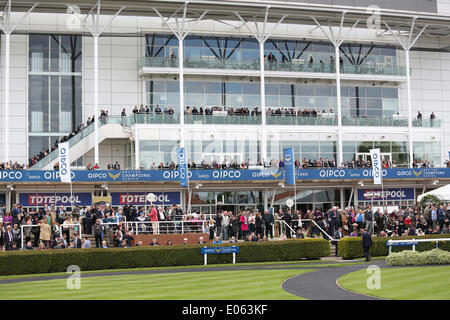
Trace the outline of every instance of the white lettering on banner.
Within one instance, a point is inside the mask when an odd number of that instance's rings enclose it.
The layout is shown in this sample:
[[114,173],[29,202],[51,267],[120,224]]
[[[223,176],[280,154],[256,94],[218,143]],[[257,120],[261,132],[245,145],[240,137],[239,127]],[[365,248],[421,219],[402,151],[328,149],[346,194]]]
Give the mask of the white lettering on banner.
[[185,155],[184,152],[179,152],[178,158],[179,162],[179,170],[180,180],[184,180],[186,177],[185,159]]
[[226,170],[223,170],[219,171],[214,171],[213,174],[213,178],[232,178],[232,179],[236,178],[240,178],[241,174],[241,172],[240,171]]
[[[166,179],[177,179],[179,175],[179,171],[177,170],[172,170],[170,171],[164,171],[163,174],[163,178]],[[190,171],[188,171],[188,178],[190,179],[192,176],[192,172]]]
[[91,179],[107,179],[107,177],[108,177],[106,173],[88,173],[88,178]]
[[412,174],[412,172],[410,171],[399,171],[398,173],[397,171],[397,176],[411,176]]
[[60,143],[59,146],[59,171],[61,182],[71,183],[71,173],[69,155],[69,145],[66,141],[66,143]]
[[[119,196],[119,200],[120,204],[135,203],[144,204],[147,202],[145,194],[120,194]],[[156,201],[154,202],[164,203],[168,203],[170,202],[169,195],[165,194],[158,194],[160,195],[156,195]]]
[[346,172],[344,171],[346,170],[321,170],[319,174],[321,178],[322,177],[341,177],[339,178],[345,177]]
[[379,185],[377,184],[382,184],[382,177],[383,173],[382,171],[381,162],[380,149],[371,149],[370,152],[371,157],[372,161],[373,173],[373,178],[374,184]]
[[17,171],[1,171],[0,174],[2,180],[21,180],[22,178],[22,173]]
[[379,191],[369,190],[371,191],[366,191],[364,194],[364,198],[368,199],[377,198],[381,198],[385,197],[386,198],[405,198],[407,197],[404,190],[400,190],[394,191],[396,190],[389,191],[389,190],[382,192],[383,191]]
[[78,196],[62,195],[54,195],[56,196],[48,195],[30,195],[29,198],[29,202],[28,200],[29,205],[40,205],[49,204],[66,203],[64,204],[73,203],[81,203],[81,201]]
[[[44,172],[44,179],[47,180],[56,180],[60,178],[60,174],[59,171],[48,171]],[[71,178],[72,180],[75,176],[75,174],[72,170],[71,172]]]

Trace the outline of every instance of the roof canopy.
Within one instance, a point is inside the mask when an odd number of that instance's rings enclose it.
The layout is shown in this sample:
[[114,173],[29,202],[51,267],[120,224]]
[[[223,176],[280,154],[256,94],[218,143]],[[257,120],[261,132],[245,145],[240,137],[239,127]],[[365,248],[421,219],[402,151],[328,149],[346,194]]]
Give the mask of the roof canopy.
[[[114,15],[120,7],[125,7],[120,15],[137,16],[157,16],[155,8],[165,17],[169,17],[187,2],[186,18],[196,19],[208,10],[203,20],[240,21],[234,13],[236,10],[245,21],[265,21],[276,24],[282,17],[286,16],[282,23],[290,24],[315,25],[313,17],[322,25],[340,26],[342,13],[345,13],[344,27],[350,27],[360,19],[359,28],[367,28],[366,20],[371,17],[373,12],[368,11],[366,7],[352,7],[323,5],[319,4],[298,3],[274,1],[252,1],[194,0],[190,1],[170,0],[161,1],[143,0],[120,1],[116,0],[101,0],[101,15]],[[394,30],[410,31],[412,21],[415,19],[415,28],[420,28],[427,25],[426,34],[438,37],[443,37],[449,35],[450,17],[429,13],[421,13],[402,10],[396,10],[380,9],[381,20],[391,26]],[[96,4],[98,0],[75,0],[71,1],[55,0],[34,1],[30,0],[12,0],[11,12],[25,12],[35,3],[40,2],[33,12],[50,13],[67,13],[67,5],[75,5],[80,8],[82,14],[88,14]],[[8,1],[0,1],[0,8],[5,7]],[[266,10],[269,6],[269,8],[266,19]]]
[[422,199],[424,197],[428,195],[432,195],[436,196],[439,200],[444,201],[450,201],[450,184],[445,186],[444,186],[418,196],[417,200],[419,203]]

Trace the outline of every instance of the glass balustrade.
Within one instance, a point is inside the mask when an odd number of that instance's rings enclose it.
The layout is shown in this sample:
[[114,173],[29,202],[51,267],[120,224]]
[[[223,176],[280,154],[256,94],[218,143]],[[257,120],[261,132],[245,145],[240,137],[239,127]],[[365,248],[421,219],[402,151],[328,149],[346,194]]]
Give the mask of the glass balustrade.
[[144,68],[142,67],[163,68],[178,68],[179,64],[178,63],[178,59],[174,58],[166,57],[144,57],[140,59],[137,61],[138,70]]
[[342,126],[364,126],[395,127],[408,127],[408,119],[398,119],[390,117],[388,118],[372,118],[352,117],[342,117]]
[[255,59],[251,60],[241,59],[229,59],[225,60],[212,57],[205,57],[201,58],[184,58],[184,68],[209,69],[218,69],[241,70],[253,70],[258,71],[260,68],[259,61]]
[[267,125],[290,125],[313,126],[337,126],[337,117],[333,116],[323,117],[309,117],[289,116],[281,115],[279,116],[275,115],[271,115],[266,117]]
[[258,125],[262,124],[262,116],[240,115],[185,115],[185,124],[201,124],[210,125],[214,124],[247,125]]
[[442,125],[442,120],[440,119],[432,119],[434,120],[428,119],[422,119],[420,120],[416,119],[412,121],[412,125],[413,127],[432,128],[440,128]]
[[[241,70],[252,70],[256,71],[260,70],[259,59],[218,59],[213,56],[206,56],[204,57],[188,57],[184,58],[184,68],[205,69],[218,69]],[[293,59],[296,61],[265,61],[265,71],[292,72],[327,73],[335,73],[335,64],[329,63],[310,63],[301,59]],[[406,76],[406,67],[394,66],[387,64],[378,63],[374,64],[352,65],[343,63],[340,67],[341,74],[381,75],[394,76]],[[145,67],[174,68],[178,67],[178,59],[167,57],[145,57],[138,60],[138,69]]]

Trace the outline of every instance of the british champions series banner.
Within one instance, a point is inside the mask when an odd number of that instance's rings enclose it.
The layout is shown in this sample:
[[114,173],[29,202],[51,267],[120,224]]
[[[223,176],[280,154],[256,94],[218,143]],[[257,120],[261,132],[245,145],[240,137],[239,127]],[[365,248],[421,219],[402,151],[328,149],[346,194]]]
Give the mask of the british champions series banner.
[[285,175],[285,181],[286,185],[294,185],[295,183],[295,175],[294,156],[294,152],[293,148],[288,148],[284,149],[284,155]]

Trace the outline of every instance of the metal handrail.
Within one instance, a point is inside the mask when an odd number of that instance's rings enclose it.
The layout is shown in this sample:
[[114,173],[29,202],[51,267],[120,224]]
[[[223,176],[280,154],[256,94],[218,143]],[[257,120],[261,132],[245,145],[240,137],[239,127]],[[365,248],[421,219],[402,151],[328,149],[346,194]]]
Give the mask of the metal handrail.
[[[168,232],[162,232],[167,234],[170,233],[168,229],[172,230],[177,231],[177,226],[180,227],[181,225],[181,234],[185,234],[185,230],[191,230],[188,224],[199,224],[199,228],[201,224],[202,233],[205,233],[205,226],[207,221],[203,220],[199,220],[191,221],[193,220],[186,221],[180,220],[182,221],[131,221],[125,222],[126,228],[134,231],[136,235],[139,235],[139,227],[144,226],[145,230],[144,232],[147,233],[147,227],[149,234],[150,230],[148,226],[153,227],[153,223],[156,222],[157,224],[157,230],[152,230],[153,234],[157,235],[161,234],[161,227]],[[178,232],[171,232],[174,233],[180,233]]]

